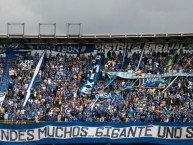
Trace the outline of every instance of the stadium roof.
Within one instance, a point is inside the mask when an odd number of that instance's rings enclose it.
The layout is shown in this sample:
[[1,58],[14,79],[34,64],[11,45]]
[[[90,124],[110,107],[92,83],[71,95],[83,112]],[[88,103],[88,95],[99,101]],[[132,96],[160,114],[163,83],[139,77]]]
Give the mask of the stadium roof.
[[0,43],[9,43],[13,42],[30,43],[35,43],[39,44],[44,43],[50,44],[55,43],[76,43],[80,44],[91,43],[133,43],[138,42],[161,43],[178,42],[182,43],[193,42],[193,33],[159,33],[155,34],[92,34],[72,35],[61,34],[51,35],[37,35],[33,34],[15,35],[0,34]]

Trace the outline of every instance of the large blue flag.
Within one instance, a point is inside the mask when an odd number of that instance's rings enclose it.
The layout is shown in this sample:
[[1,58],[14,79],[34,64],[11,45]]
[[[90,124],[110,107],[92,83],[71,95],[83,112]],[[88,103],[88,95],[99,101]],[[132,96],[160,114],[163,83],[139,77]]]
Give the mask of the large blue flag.
[[99,54],[96,58],[96,61],[91,74],[89,78],[87,79],[82,88],[80,91],[80,94],[84,96],[88,95],[93,89],[96,82],[98,78],[99,73],[101,65],[101,57]]
[[18,43],[15,43],[11,44],[7,44],[7,49],[4,45],[6,52],[6,62],[4,64],[3,73],[1,77],[2,77],[1,81],[0,90],[0,108],[1,108],[5,98],[7,89],[8,89],[10,82],[9,77],[10,79],[10,77],[9,73],[11,64],[14,60],[16,57],[16,53],[18,49],[17,49],[19,44]]

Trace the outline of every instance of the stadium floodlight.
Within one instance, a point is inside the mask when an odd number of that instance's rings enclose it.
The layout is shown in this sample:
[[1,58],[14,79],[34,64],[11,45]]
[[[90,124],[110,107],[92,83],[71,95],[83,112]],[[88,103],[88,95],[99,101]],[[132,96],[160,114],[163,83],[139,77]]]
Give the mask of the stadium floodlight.
[[25,24],[23,23],[7,23],[7,34],[8,38],[10,36],[24,36],[25,32]]
[[68,38],[69,37],[74,37],[72,36],[77,37],[75,36],[81,37],[82,33],[83,25],[82,23],[67,23],[66,26],[66,30]]
[[51,36],[55,37],[56,35],[56,23],[39,23],[39,37],[44,36]]

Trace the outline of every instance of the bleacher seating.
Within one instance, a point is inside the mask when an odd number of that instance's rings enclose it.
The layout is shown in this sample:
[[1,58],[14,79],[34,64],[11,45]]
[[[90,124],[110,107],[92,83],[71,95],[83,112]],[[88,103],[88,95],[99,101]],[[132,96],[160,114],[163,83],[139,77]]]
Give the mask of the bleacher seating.
[[[174,83],[163,94],[162,92],[163,88],[153,87],[140,87],[140,80],[130,80],[117,77],[109,86],[105,87],[111,80],[107,76],[106,72],[113,71],[117,71],[126,72],[130,71],[135,72],[138,64],[141,53],[122,54],[122,53],[109,52],[107,56],[102,57],[102,64],[96,84],[92,92],[84,96],[79,93],[85,82],[90,76],[97,54],[91,54],[87,56],[81,55],[76,56],[63,54],[54,55],[47,53],[40,70],[34,86],[31,90],[31,95],[24,109],[22,106],[25,99],[26,91],[31,80],[36,66],[40,58],[41,54],[36,53],[32,56],[34,65],[32,65],[28,70],[22,70],[20,65],[14,65],[13,72],[14,72],[12,76],[7,75],[9,67],[13,59],[13,53],[8,52],[4,70],[2,77],[2,85],[0,95],[7,89],[5,100],[3,104],[3,115],[7,117],[8,120],[37,121],[81,121],[96,122],[94,121],[123,122],[145,122],[189,122],[193,121],[193,113],[192,109],[193,105],[192,98],[192,77],[178,77]],[[170,53],[160,52],[146,53],[142,58],[139,68],[142,72],[155,74],[160,73],[164,73],[166,68],[170,65],[169,71],[186,72],[191,73],[192,71],[190,57],[186,56],[182,61],[183,52],[175,53],[172,50],[172,63],[168,65],[165,61],[170,59]],[[95,94],[106,94],[111,93],[110,97],[96,98]],[[20,63],[30,56],[24,56],[20,54],[17,58]],[[8,87],[4,82],[4,80],[11,82]],[[179,63],[184,65],[185,70],[180,67]],[[184,63],[188,60],[190,63]]]

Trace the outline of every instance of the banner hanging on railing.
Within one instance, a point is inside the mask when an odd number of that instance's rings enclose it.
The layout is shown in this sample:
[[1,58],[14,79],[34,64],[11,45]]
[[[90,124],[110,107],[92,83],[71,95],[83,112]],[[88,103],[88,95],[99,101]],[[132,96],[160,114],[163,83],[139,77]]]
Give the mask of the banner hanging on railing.
[[[102,50],[105,54],[110,51],[115,51],[116,53],[120,51],[121,50],[125,50],[125,54],[126,54],[132,50],[140,51],[144,49],[146,51],[168,51],[174,49],[179,49],[191,51],[193,50],[193,44],[191,43],[98,43],[86,44],[88,43],[82,44],[73,43],[69,44],[61,44],[63,43],[57,44],[53,44],[49,43],[51,44],[25,44],[25,49],[22,50],[46,50],[44,49],[49,50],[61,53],[72,54],[83,54],[97,52]],[[0,53],[3,52],[4,47],[5,45],[3,44],[2,46],[0,43]]]
[[63,123],[52,122],[50,123],[47,122],[43,123],[28,125],[6,125],[0,124],[0,144],[8,145],[15,144],[47,144],[47,143],[51,144],[78,143],[126,143],[142,143],[146,142],[160,144],[193,144],[193,123],[156,123],[152,124],[146,123],[107,123],[109,122],[103,123],[83,123],[79,122]]
[[[150,79],[154,78],[158,78],[173,77],[179,76],[184,77],[189,77],[187,76],[192,77],[193,77],[193,74],[185,73],[168,73],[158,74],[154,74],[142,73],[142,77],[141,75],[140,78],[148,78]],[[132,79],[137,79],[140,77],[138,76],[133,72],[134,73],[128,72],[107,72],[108,77],[111,79],[116,76],[121,77],[119,78]]]
[[98,50],[102,49],[109,50],[117,51],[122,50],[125,48],[128,50],[135,49],[141,49],[153,51],[167,51],[173,49],[179,49],[183,48],[188,50],[192,50],[193,48],[193,44],[189,43],[99,43],[95,44],[95,49]]
[[48,44],[26,44],[26,48],[28,49],[35,50],[49,50],[58,52],[62,53],[73,54],[77,54],[90,53],[94,52],[95,48],[95,45],[93,44],[58,44],[54,45]]

